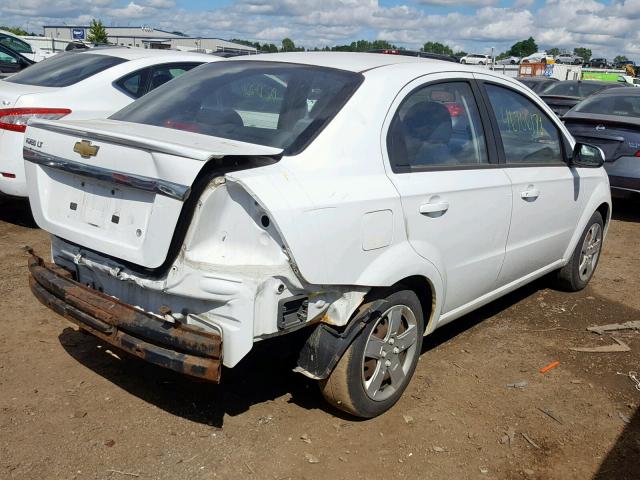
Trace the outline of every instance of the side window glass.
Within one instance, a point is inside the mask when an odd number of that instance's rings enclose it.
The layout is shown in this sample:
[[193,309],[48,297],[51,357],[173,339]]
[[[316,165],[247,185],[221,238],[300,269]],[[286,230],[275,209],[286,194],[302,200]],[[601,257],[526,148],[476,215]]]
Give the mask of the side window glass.
[[18,64],[17,59],[4,52],[0,51],[0,63],[7,64]]
[[156,88],[181,75],[200,64],[192,63],[190,64],[168,64],[154,67],[151,75],[148,92]]
[[563,158],[560,134],[557,127],[542,110],[526,97],[514,91],[503,87],[487,84],[486,90],[497,120],[507,163],[525,164],[530,163],[546,163],[555,164],[563,162]]
[[126,92],[135,98],[141,97],[144,93],[144,78],[149,69],[143,69],[128,75],[122,78],[115,83]]
[[33,53],[31,46],[27,43],[18,39],[4,35],[0,35],[0,43],[20,53],[26,53],[30,54]]
[[405,171],[435,166],[466,166],[487,164],[488,160],[485,138],[477,106],[470,85],[465,82],[452,82],[428,85],[413,92],[406,97],[396,112],[390,126],[387,136],[387,145],[390,161],[394,171]]

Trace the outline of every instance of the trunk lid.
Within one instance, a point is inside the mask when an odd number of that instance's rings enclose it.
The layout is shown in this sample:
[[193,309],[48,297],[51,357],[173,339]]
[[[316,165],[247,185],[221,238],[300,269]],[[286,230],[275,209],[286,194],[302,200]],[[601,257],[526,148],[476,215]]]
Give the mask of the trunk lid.
[[0,80],[0,108],[10,108],[14,107],[21,96],[53,91],[58,89],[48,87],[43,87],[30,85],[26,85],[14,83],[4,80]]
[[565,123],[567,127],[576,140],[583,143],[587,143],[595,145],[601,148],[605,154],[605,161],[612,162],[623,156],[633,156],[640,151],[640,125],[636,126],[622,122],[612,122],[609,120],[594,118],[587,119],[565,118]]
[[149,269],[156,269],[165,262],[185,204],[190,196],[192,186],[208,160],[217,159],[216,164],[225,165],[225,157],[278,157],[281,149],[153,126],[109,120],[79,121],[33,121],[25,133],[24,155],[29,195],[34,218],[40,227],[57,236],[91,250]]

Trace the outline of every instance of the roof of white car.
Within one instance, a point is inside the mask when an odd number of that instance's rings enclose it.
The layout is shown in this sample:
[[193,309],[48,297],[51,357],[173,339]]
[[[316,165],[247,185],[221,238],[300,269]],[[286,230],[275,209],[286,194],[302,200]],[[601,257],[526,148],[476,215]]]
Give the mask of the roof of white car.
[[193,57],[200,57],[204,60],[210,61],[221,58],[212,55],[201,53],[180,51],[176,50],[155,49],[133,48],[92,48],[75,53],[76,55],[91,54],[98,54],[118,57],[128,60],[133,60],[156,57],[174,57],[178,60],[186,56]]
[[285,53],[275,53],[241,56],[230,58],[229,61],[247,60],[281,62],[303,64],[360,72],[388,65],[414,63],[448,64],[457,65],[447,62],[419,57],[400,55],[372,53],[338,52],[289,52]]

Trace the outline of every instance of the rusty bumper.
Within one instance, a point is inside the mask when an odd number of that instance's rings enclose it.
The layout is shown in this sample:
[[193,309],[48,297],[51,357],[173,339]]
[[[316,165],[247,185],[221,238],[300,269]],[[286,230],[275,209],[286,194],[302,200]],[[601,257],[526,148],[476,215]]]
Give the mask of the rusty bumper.
[[165,321],[160,318],[142,311],[73,280],[73,275],[68,271],[54,264],[47,263],[30,251],[29,265],[31,290],[39,301],[54,311],[102,340],[151,363],[191,376],[219,383],[221,372],[222,340],[219,334],[206,331],[193,326]]

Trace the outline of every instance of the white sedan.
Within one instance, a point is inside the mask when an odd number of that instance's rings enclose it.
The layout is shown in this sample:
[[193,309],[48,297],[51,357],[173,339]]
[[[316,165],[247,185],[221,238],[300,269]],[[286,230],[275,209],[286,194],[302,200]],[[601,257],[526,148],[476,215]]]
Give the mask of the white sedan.
[[201,64],[220,60],[219,57],[203,54],[161,50],[116,48],[99,48],[85,51],[62,53],[38,63],[18,73],[0,81],[0,194],[26,198],[27,193],[22,155],[22,148],[27,121],[35,118],[57,119],[61,118],[72,119],[105,118],[124,107],[154,88]]
[[554,273],[557,286],[572,291],[586,287],[596,267],[611,214],[610,189],[600,148],[576,143],[562,123],[537,95],[516,80],[478,68],[413,57],[333,52],[259,55],[203,66],[140,99],[107,120],[81,122],[35,120],[26,131],[25,158],[32,211],[39,226],[51,233],[53,265],[32,253],[30,268],[32,292],[46,305],[99,338],[148,361],[199,378],[219,382],[222,365],[233,367],[251,350],[254,343],[303,329],[307,339],[299,354],[297,371],[319,381],[324,396],[336,407],[363,418],[379,415],[397,402],[416,368],[424,335],[546,274]]
[[479,54],[467,54],[460,59],[460,63],[464,64],[481,65],[487,65],[491,64],[492,60],[491,55]]

